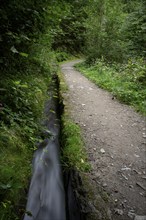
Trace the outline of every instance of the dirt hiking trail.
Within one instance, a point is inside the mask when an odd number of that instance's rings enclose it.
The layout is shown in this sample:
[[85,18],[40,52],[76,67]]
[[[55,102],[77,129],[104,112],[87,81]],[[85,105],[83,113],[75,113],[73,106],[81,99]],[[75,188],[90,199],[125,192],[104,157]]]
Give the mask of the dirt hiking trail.
[[73,65],[80,61],[73,61],[63,64],[61,67],[67,84],[69,89],[66,95],[68,98],[72,120],[80,126],[90,163],[92,167],[91,174],[91,178],[103,187],[110,196],[114,202],[114,207],[112,207],[112,219],[117,220],[127,220],[134,219],[135,215],[146,216],[146,197],[145,193],[146,189],[146,158],[145,147],[146,129],[145,118],[141,116],[130,107],[120,103],[116,99],[112,99],[112,94],[99,88],[80,73],[74,69]]

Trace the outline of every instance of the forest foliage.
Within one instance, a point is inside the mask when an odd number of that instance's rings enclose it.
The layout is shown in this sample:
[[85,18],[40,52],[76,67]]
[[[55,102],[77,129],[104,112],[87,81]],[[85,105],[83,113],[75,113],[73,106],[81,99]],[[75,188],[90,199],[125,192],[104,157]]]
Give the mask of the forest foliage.
[[86,29],[86,53],[88,57],[89,62],[93,62],[98,58],[103,58],[110,62],[122,62],[120,63],[126,62],[129,57],[134,56],[141,56],[146,57],[146,4],[144,0],[136,1],[138,0],[131,1],[127,1],[105,0],[101,1],[97,0],[92,2],[91,7],[87,8],[88,17],[85,23]]
[[136,1],[138,0],[128,1],[124,0],[120,1],[112,0],[96,0],[91,2],[91,7],[86,8],[88,16],[85,22],[86,31],[85,44],[86,64],[81,65],[79,69],[83,71],[87,77],[88,77],[100,86],[112,92],[113,95],[125,103],[134,106],[139,111],[144,114],[146,114],[146,3],[144,0]]
[[[145,95],[144,88],[146,77],[145,65],[146,49],[146,2],[143,0],[86,0],[28,0],[24,1],[14,0],[1,0],[0,17],[0,40],[1,44],[0,63],[0,146],[0,155],[2,159],[0,166],[0,189],[1,201],[0,205],[1,220],[18,219],[22,218],[25,211],[23,205],[20,209],[20,201],[25,204],[25,190],[27,186],[31,168],[30,163],[35,143],[39,138],[39,123],[42,116],[44,103],[46,99],[47,89],[51,81],[51,75],[57,72],[57,61],[62,61],[69,58],[70,54],[84,54],[86,57],[86,63],[84,67],[89,67],[96,69],[95,74],[101,69],[100,65],[106,69],[106,73],[107,79],[114,74],[110,72],[117,70],[115,79],[120,76],[121,72],[124,76],[125,83],[128,78],[131,86],[129,94],[124,96],[126,100],[133,98],[135,93],[139,104],[139,94],[136,92],[141,88],[143,100]],[[131,81],[135,82],[137,86],[132,88]]]
[[100,60],[99,60],[91,66],[87,63],[83,63],[76,65],[76,68],[81,71],[84,75],[100,87],[107,90],[111,92],[113,96],[113,99],[117,98],[117,99],[126,104],[128,104],[132,106],[136,109],[136,111],[140,112],[144,115],[146,115],[146,82],[145,78],[146,68],[145,61],[142,59],[129,59],[128,64],[118,65],[114,63],[113,64],[109,64],[105,61],[102,59]]

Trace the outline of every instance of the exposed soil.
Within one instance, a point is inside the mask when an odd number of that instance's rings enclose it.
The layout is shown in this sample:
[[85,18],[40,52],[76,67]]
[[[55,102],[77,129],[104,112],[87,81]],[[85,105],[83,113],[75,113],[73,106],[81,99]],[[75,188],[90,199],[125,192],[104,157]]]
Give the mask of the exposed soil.
[[112,215],[112,219],[117,220],[129,220],[134,218],[134,214],[139,215],[146,215],[146,197],[145,193],[146,189],[146,156],[145,149],[146,127],[145,118],[141,116],[128,106],[120,103],[109,93],[101,89],[95,85],[73,68],[73,65],[80,61],[73,61],[62,65],[62,72],[64,73],[65,79],[69,89],[67,93],[70,109],[72,119],[80,126],[86,148],[92,168],[90,175],[92,180],[104,187],[105,191],[110,194],[110,198],[114,201],[114,206],[111,207]]

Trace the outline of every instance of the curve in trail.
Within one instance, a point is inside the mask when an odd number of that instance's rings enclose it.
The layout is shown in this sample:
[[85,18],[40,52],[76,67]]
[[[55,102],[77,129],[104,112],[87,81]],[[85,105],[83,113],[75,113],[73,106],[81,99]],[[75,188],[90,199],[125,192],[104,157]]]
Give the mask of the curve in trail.
[[[146,199],[144,193],[146,186],[146,174],[145,140],[143,136],[145,132],[145,119],[139,115],[130,107],[120,103],[116,99],[113,100],[111,94],[99,88],[72,67],[74,64],[81,61],[74,61],[62,65],[62,71],[64,74],[66,82],[69,88],[67,96],[70,108],[71,115],[74,121],[80,125],[90,162],[92,166],[91,176],[102,185],[115,201],[115,206],[116,210],[122,210],[122,212],[115,211],[113,218],[117,220],[122,219],[127,220],[132,218],[136,214],[142,215],[146,214]],[[133,212],[131,215],[130,209]]]

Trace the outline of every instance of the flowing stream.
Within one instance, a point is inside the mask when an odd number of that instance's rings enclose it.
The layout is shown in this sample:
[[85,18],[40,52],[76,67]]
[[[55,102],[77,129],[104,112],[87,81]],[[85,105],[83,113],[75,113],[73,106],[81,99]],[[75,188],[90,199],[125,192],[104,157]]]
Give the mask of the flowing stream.
[[44,134],[45,137],[43,142],[39,144],[38,149],[35,151],[33,159],[33,172],[29,190],[25,217],[24,215],[24,220],[66,220],[66,214],[65,195],[63,182],[61,169],[59,155],[60,148],[59,143],[59,138],[60,128],[59,121],[57,117],[57,102],[56,93],[54,89],[53,84],[51,89],[50,87],[49,95],[50,99],[46,104],[45,113],[46,118],[44,122],[45,129]]

